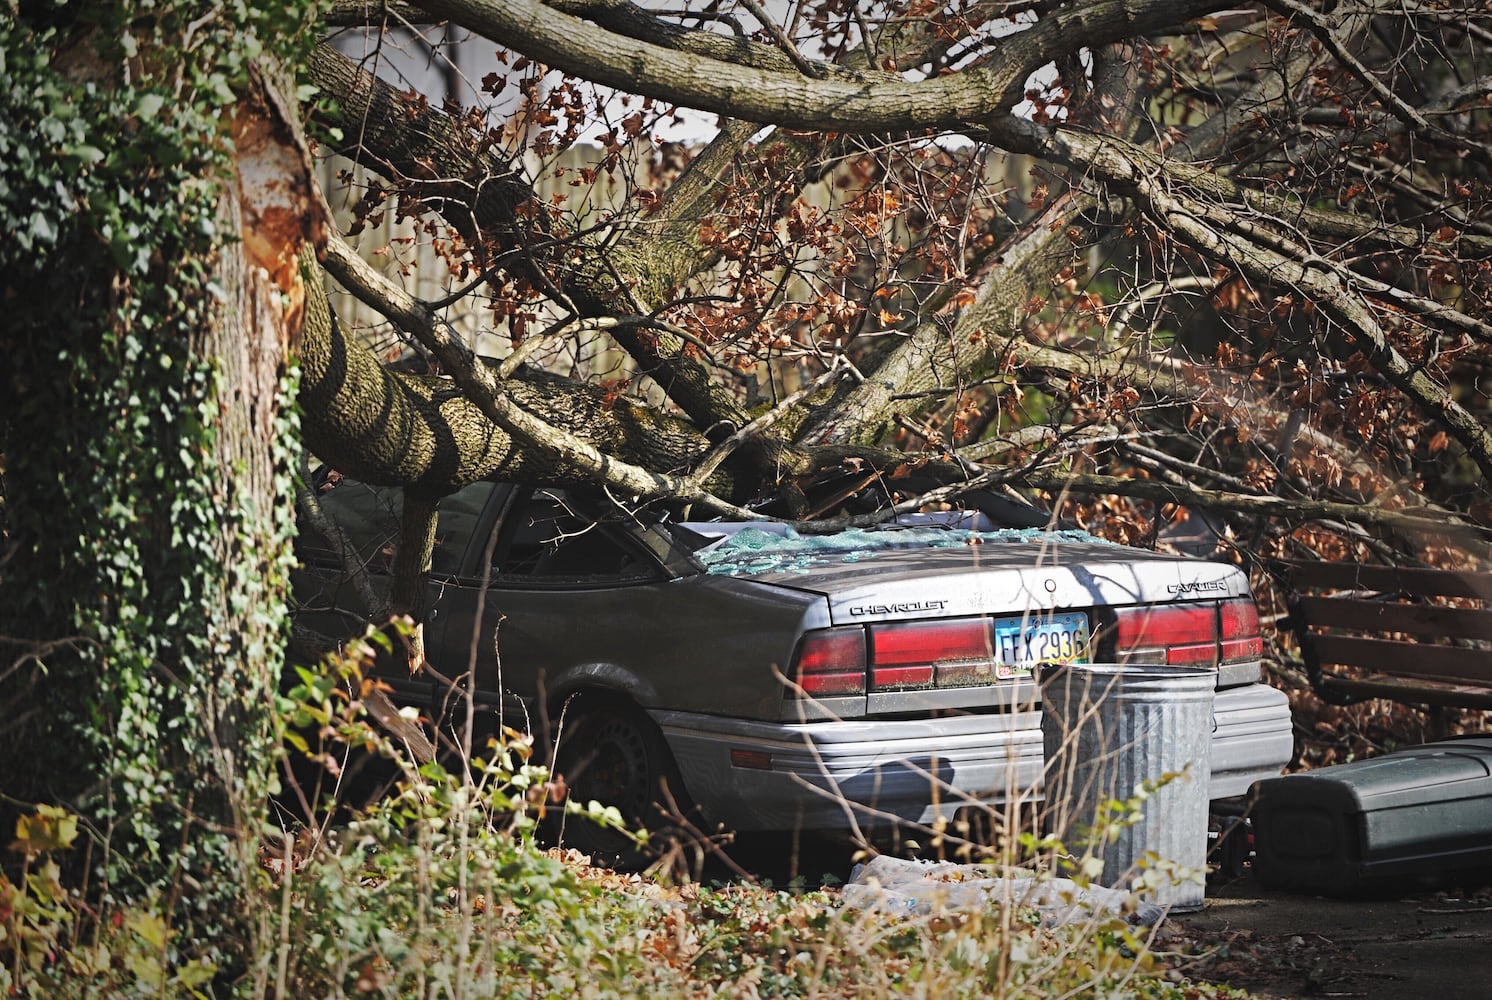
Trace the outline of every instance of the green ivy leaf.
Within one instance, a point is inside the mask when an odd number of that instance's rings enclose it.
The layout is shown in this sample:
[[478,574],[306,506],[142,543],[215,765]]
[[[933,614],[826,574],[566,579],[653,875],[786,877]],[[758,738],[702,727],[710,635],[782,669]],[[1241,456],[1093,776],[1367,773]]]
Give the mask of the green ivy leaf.
[[143,121],[153,121],[166,101],[162,95],[152,93],[142,94],[135,107],[135,115]]
[[32,213],[30,220],[29,234],[37,242],[50,245],[57,240],[58,231],[52,219],[40,211]]
[[89,145],[82,145],[71,148],[66,154],[86,165],[93,166],[104,160],[105,154],[95,146]]

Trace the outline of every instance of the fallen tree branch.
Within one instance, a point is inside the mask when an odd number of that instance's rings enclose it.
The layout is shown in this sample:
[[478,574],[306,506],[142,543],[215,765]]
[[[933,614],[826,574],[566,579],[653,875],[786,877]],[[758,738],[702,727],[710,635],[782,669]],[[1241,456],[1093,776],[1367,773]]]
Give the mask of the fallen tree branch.
[[913,81],[889,72],[867,74],[864,81],[810,78],[796,71],[768,70],[624,38],[602,27],[565,14],[537,0],[423,0],[427,10],[490,38],[502,38],[514,49],[549,66],[607,86],[716,113],[798,129],[859,133],[937,129],[962,131],[1006,110],[1021,99],[1029,75],[1051,60],[1053,53],[1103,45],[1134,35],[1165,31],[1215,8],[1212,0],[1175,0],[1167,4],[1139,5],[1113,0],[1059,6],[1028,29],[1002,38],[998,57],[975,69]]
[[1042,470],[1024,473],[1020,479],[1034,488],[1094,495],[1111,494],[1208,509],[1223,510],[1274,518],[1303,521],[1334,519],[1349,523],[1399,529],[1445,533],[1468,533],[1484,538],[1492,538],[1492,530],[1473,523],[1454,513],[1429,510],[1388,510],[1368,505],[1282,498],[1270,495],[1254,495],[1205,489],[1149,480]]
[[1259,283],[1296,290],[1311,300],[1350,338],[1375,369],[1458,442],[1485,477],[1492,480],[1492,434],[1451,393],[1396,350],[1372,310],[1356,295],[1357,276],[1345,267],[1321,257],[1282,234],[1271,232],[1266,240],[1240,231],[1236,214],[1230,207],[1186,194],[1171,173],[1172,164],[1165,157],[1111,136],[1101,136],[1069,129],[1048,129],[1011,117],[991,129],[1007,146],[1075,168],[1136,198],[1159,223],[1196,250]]
[[704,482],[734,450],[749,441],[761,435],[774,425],[788,416],[799,402],[828,385],[840,379],[852,369],[850,363],[841,354],[829,369],[807,385],[778,403],[766,412],[738,430],[719,445],[697,465],[689,477],[697,482]]
[[686,477],[656,473],[606,454],[580,438],[540,420],[508,399],[491,370],[480,362],[449,327],[439,320],[422,302],[383,277],[338,237],[328,239],[325,267],[357,297],[380,312],[432,352],[467,397],[491,422],[545,455],[558,466],[638,498],[673,498],[742,519],[755,519],[761,516],[723,500]]
[[[418,554],[407,556],[402,541],[396,552],[396,560],[403,558],[406,564],[404,571],[395,573],[396,584],[403,581],[402,597],[392,601],[378,593],[341,526],[326,514],[312,488],[309,464],[303,455],[300,465],[301,476],[297,492],[297,506],[312,528],[336,547],[346,580],[352,584],[373,622],[388,622],[393,615],[408,613],[414,606],[410,588],[417,588],[423,577],[423,566],[411,576],[412,558],[418,560]],[[361,699],[369,714],[378,725],[401,743],[418,765],[435,759],[435,748],[419,725],[403,716],[383,691],[371,684]],[[324,654],[342,640],[304,630],[296,634],[303,642],[319,646]],[[410,656],[412,673],[423,661],[423,643],[421,627],[417,622]],[[418,524],[426,521],[430,540],[434,538],[434,507],[429,505],[427,514],[417,514]],[[416,523],[406,519],[402,531],[407,534]],[[401,599],[411,606],[401,610],[396,607]],[[423,558],[428,561],[429,551],[426,547]],[[411,507],[406,496],[406,511]]]
[[377,593],[361,561],[356,558],[356,550],[339,524],[326,514],[312,485],[313,477],[308,455],[302,454],[299,463],[300,478],[297,484],[296,501],[298,511],[312,529],[333,545],[344,573],[344,579],[351,584],[373,621],[388,618],[388,606],[386,598]]

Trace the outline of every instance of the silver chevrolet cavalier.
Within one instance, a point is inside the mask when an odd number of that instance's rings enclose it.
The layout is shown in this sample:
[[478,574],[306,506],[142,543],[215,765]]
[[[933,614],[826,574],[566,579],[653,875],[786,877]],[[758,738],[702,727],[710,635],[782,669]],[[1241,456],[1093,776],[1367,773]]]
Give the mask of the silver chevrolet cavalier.
[[[919,513],[876,528],[815,534],[777,522],[688,522],[622,507],[591,493],[482,481],[443,501],[425,597],[429,659],[444,676],[471,676],[469,686],[418,675],[388,677],[398,696],[436,719],[451,716],[450,701],[470,691],[485,720],[539,734],[576,797],[617,805],[629,819],[657,824],[665,814],[693,813],[701,823],[736,830],[822,830],[930,826],[969,810],[1040,798],[1044,755],[1036,664],[1100,662],[1203,665],[1217,671],[1209,781],[1213,799],[1241,795],[1255,779],[1277,774],[1292,754],[1291,716],[1283,693],[1259,682],[1264,641],[1245,575],[1233,566],[1127,548],[1075,531],[1000,527],[981,512]],[[337,542],[302,528],[299,620],[320,631],[347,634],[366,623]],[[387,574],[400,494],[344,480],[320,499],[368,571]],[[616,854],[617,843],[606,831],[572,823],[568,836],[585,850]]]

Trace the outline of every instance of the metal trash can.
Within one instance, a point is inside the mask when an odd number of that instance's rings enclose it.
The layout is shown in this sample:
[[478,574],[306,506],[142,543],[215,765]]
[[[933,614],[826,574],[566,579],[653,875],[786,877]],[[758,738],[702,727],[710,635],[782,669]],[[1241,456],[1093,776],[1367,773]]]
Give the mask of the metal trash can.
[[[1213,703],[1216,672],[1206,667],[1100,664],[1042,665],[1038,670],[1043,708],[1042,725],[1045,757],[1044,804],[1048,830],[1076,853],[1087,852],[1104,862],[1099,883],[1116,888],[1135,888],[1145,900],[1176,910],[1199,909],[1204,899]],[[1089,846],[1078,842],[1105,802],[1131,799],[1144,782],[1160,782],[1168,775],[1178,775],[1165,782],[1109,840]],[[1142,878],[1140,863],[1148,855],[1191,872],[1179,882],[1164,869],[1148,865]]]

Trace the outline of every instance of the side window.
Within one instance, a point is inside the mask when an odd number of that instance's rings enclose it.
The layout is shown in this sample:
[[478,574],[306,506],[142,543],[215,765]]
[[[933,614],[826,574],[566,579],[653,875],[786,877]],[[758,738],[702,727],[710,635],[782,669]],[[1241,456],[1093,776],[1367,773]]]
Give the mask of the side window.
[[431,570],[436,573],[455,574],[460,570],[462,556],[476,528],[478,520],[496,484],[485,480],[471,484],[452,495],[442,499],[438,508],[436,538],[431,561]]
[[[398,487],[376,487],[343,477],[338,477],[321,486],[318,498],[323,513],[342,530],[360,564],[375,573],[390,573],[399,536],[403,494]],[[437,518],[436,539],[430,566],[434,572],[453,574],[459,570],[461,560],[479,517],[496,484],[481,480],[440,501]],[[334,539],[323,538],[311,525],[302,525],[300,544],[307,554],[321,560],[339,560],[340,554]]]
[[623,579],[638,580],[652,578],[652,568],[605,524],[585,516],[570,497],[562,490],[541,490],[518,502],[506,515],[495,556],[494,573],[498,577],[565,582],[598,582]]
[[[323,515],[339,528],[352,550],[349,556],[372,573],[386,573],[390,570],[399,534],[399,522],[403,493],[396,488],[374,487],[348,478],[334,477],[320,486],[317,497]],[[324,537],[310,524],[302,524],[298,544],[307,556],[317,561],[341,562],[341,547],[337,539]]]

